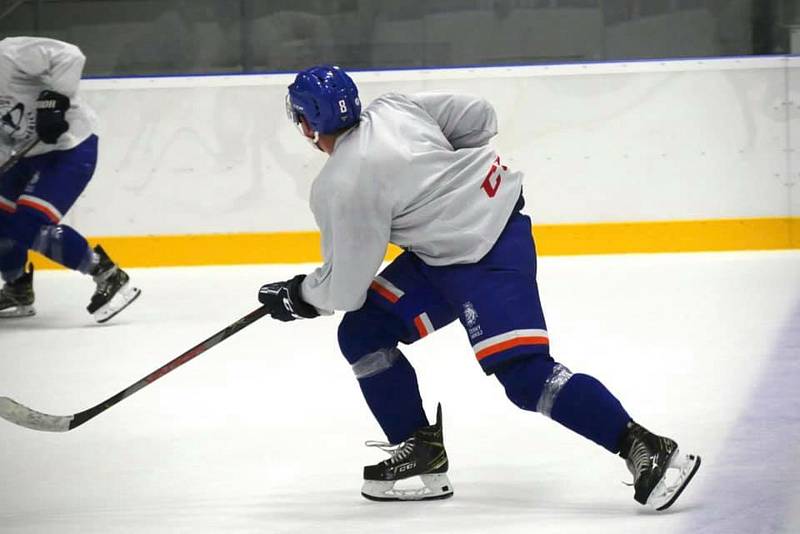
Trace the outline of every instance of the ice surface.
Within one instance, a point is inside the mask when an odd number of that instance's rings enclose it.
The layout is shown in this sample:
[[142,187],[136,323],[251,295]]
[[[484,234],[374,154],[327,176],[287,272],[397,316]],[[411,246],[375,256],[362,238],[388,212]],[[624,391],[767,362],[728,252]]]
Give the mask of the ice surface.
[[[425,503],[373,503],[359,497],[362,465],[382,459],[362,441],[384,438],[365,405],[351,371],[336,347],[336,317],[284,324],[263,319],[66,435],[41,433],[0,421],[0,533],[226,532],[295,533],[658,533],[800,533],[800,526],[800,252],[599,256],[540,259],[539,279],[554,357],[574,371],[592,373],[611,389],[641,424],[677,439],[683,451],[701,453],[704,465],[677,504],[665,513],[650,513],[634,502],[624,461],[538,415],[520,411],[508,402],[496,380],[483,376],[459,325],[452,325],[404,350],[416,367],[429,416],[441,401],[455,497],[445,501]],[[312,269],[307,265],[129,270],[143,294],[130,308],[105,325],[97,325],[84,310],[92,291],[91,280],[71,272],[36,272],[37,317],[0,322],[0,394],[48,414],[67,415],[89,408],[126,387],[256,307],[259,285]]]

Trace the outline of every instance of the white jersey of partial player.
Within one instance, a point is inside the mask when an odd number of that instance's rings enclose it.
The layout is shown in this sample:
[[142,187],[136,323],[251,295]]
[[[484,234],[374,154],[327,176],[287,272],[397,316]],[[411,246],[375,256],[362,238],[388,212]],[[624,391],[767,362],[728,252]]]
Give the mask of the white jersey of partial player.
[[66,95],[71,101],[71,106],[65,117],[69,124],[69,130],[60,136],[56,144],[40,143],[27,154],[31,156],[57,150],[65,150],[75,147],[89,137],[95,131],[96,121],[94,112],[81,101],[77,93],[86,58],[77,46],[56,40],[34,37],[10,37],[0,40],[0,161],[5,161],[12,151],[26,144],[35,137],[36,101],[40,92],[47,89]]
[[497,132],[496,112],[486,100],[475,96],[427,93],[407,95],[391,93],[377,98],[363,111],[359,124],[338,138],[332,153],[312,186],[310,205],[321,232],[324,264],[306,277],[302,286],[303,298],[324,313],[335,310],[354,311],[364,303],[368,287],[384,259],[386,248],[389,242],[415,254],[427,264],[437,266],[477,262],[489,251],[502,231],[521,193],[522,174],[508,169],[488,143]]

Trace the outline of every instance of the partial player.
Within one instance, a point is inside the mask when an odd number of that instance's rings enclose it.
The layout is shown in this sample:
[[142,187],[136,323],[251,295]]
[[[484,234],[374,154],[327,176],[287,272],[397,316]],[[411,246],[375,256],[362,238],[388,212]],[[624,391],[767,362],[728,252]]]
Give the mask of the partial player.
[[106,322],[132,303],[141,291],[131,284],[128,275],[113,262],[101,247],[91,248],[85,237],[61,221],[77,200],[94,175],[98,152],[94,112],[79,98],[78,87],[86,58],[75,45],[51,39],[32,37],[11,37],[0,40],[0,158],[7,160],[17,151],[28,151],[0,176],[0,271],[4,284],[0,292],[0,318],[30,317],[35,314],[32,265],[27,268],[29,250],[33,250],[68,268],[93,277],[97,287],[86,310],[99,322]]

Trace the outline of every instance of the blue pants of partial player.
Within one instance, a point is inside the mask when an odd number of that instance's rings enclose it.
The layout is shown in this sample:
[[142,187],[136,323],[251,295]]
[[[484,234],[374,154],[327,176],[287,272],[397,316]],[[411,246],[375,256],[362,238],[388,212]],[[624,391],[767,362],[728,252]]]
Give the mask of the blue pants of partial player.
[[92,178],[97,161],[98,139],[93,135],[72,149],[55,151],[22,159],[0,178],[0,273],[5,281],[12,281],[21,275],[28,258],[28,250],[36,250],[54,261],[71,269],[86,273],[91,267],[91,250],[85,238],[74,229],[60,222],[76,201]]

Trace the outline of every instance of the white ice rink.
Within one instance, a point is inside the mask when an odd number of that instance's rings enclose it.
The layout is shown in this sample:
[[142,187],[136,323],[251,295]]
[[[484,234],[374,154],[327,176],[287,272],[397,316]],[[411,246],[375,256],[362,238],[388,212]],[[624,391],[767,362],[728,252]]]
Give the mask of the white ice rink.
[[[429,416],[441,401],[455,497],[430,503],[373,503],[359,496],[362,465],[384,459],[377,450],[362,447],[365,439],[384,439],[364,404],[352,372],[336,348],[336,317],[284,324],[263,319],[83,425],[65,434],[40,433],[0,421],[0,532],[5,533],[236,532],[283,533],[644,533],[800,533],[800,251],[782,252],[541,258],[539,278],[554,356],[573,370],[593,374],[607,385],[641,424],[677,439],[683,450],[703,455],[702,469],[675,506],[665,513],[649,513],[634,502],[624,461],[539,415],[521,411],[507,401],[497,381],[482,375],[460,326],[454,324],[404,350],[416,368]],[[130,270],[143,293],[137,304],[106,325],[95,325],[84,309],[93,288],[90,280],[66,271],[36,273],[37,317],[0,323],[0,393],[46,413],[69,414],[82,411],[116,393],[256,307],[259,284],[311,269],[297,265]]]

